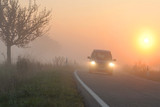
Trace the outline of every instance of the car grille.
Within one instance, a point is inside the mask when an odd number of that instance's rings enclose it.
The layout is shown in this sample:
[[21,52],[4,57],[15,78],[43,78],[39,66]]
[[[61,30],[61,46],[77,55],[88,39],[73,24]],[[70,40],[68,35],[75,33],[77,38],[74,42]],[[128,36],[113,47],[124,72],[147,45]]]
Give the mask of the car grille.
[[101,63],[97,64],[98,66],[99,67],[104,67],[102,68],[106,67],[106,64],[105,63]]

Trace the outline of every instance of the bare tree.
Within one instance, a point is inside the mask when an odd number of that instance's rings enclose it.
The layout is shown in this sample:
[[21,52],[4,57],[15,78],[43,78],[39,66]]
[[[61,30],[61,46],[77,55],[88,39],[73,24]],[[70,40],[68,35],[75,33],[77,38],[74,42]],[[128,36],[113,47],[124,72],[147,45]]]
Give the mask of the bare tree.
[[35,2],[33,4],[30,0],[28,7],[24,7],[20,5],[19,0],[0,0],[0,38],[5,44],[7,48],[7,60],[8,64],[11,64],[11,47],[15,45],[16,46],[20,47],[24,47],[32,41],[41,36],[48,31],[47,28],[47,26],[51,18],[51,11],[47,11],[45,7],[42,11],[39,10],[39,6],[37,6]]

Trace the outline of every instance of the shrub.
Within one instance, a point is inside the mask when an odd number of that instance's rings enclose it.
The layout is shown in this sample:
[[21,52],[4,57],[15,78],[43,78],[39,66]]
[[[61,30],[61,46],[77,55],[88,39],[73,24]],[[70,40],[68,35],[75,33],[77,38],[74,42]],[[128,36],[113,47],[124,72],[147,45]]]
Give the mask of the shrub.
[[17,62],[16,67],[17,65],[17,71],[22,72],[27,72],[28,70],[28,66],[30,62],[29,59],[28,59],[24,57],[20,57],[19,55]]

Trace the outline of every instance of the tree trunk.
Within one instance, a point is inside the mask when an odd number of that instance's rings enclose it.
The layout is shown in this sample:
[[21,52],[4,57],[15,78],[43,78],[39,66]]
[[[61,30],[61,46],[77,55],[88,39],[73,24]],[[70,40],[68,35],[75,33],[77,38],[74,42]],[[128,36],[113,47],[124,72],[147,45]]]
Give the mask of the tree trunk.
[[7,45],[7,64],[10,65],[11,65],[11,46],[9,45]]

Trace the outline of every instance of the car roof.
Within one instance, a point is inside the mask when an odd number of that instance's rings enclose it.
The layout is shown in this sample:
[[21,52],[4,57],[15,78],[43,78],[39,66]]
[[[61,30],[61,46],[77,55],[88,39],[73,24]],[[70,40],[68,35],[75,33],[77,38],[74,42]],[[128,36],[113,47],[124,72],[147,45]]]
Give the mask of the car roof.
[[108,50],[102,50],[97,49],[93,50],[93,52],[111,52]]

